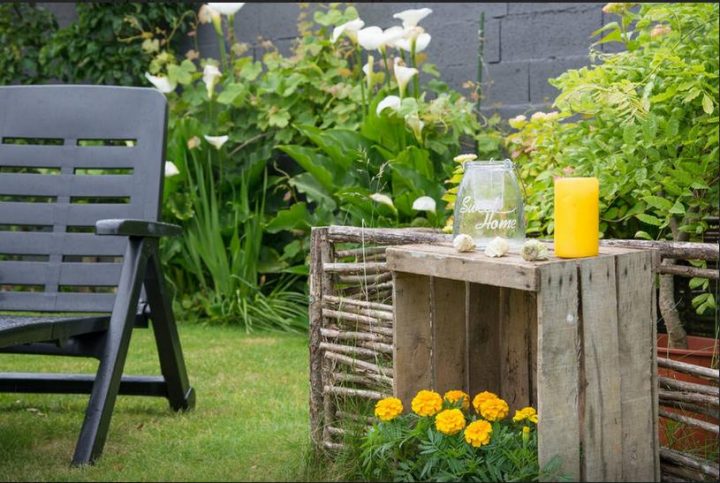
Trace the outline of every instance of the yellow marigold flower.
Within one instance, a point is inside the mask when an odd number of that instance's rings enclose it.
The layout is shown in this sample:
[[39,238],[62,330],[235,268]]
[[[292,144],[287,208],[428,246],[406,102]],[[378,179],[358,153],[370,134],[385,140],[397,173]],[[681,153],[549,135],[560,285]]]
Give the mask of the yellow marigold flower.
[[454,435],[463,429],[466,424],[465,417],[460,409],[447,409],[449,410],[444,410],[438,414],[435,419],[435,425],[438,431],[447,435]]
[[460,390],[453,390],[447,391],[444,395],[444,399],[451,403],[455,403],[462,399],[462,409],[465,410],[469,409],[470,401],[468,394]]
[[480,414],[480,408],[482,403],[487,400],[492,399],[498,399],[499,397],[495,394],[491,392],[487,391],[483,391],[475,396],[473,400],[473,406],[478,414]]
[[530,427],[526,426],[523,426],[522,431],[522,439],[524,443],[528,443],[529,442],[530,434]]
[[508,415],[509,409],[507,402],[498,398],[493,399],[489,399],[481,403],[480,408],[480,413],[482,417],[490,421],[497,421],[503,419]]
[[492,428],[491,424],[484,420],[478,420],[468,425],[464,433],[465,441],[474,447],[478,447],[489,444],[491,438]]
[[402,402],[398,398],[388,397],[377,402],[375,408],[375,416],[384,421],[391,421],[401,414],[403,410]]
[[537,414],[534,408],[530,407],[526,407],[519,410],[516,410],[513,419],[514,422],[519,422],[525,420],[527,420],[533,423],[537,424],[538,420]]
[[442,406],[442,398],[437,392],[426,390],[420,390],[411,402],[412,409],[415,413],[421,416],[433,416],[441,410]]

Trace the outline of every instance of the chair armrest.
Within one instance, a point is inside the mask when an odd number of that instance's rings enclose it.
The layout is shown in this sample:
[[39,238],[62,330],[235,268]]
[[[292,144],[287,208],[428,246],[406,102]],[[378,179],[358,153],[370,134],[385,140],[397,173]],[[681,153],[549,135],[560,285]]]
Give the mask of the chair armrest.
[[105,219],[96,222],[96,235],[103,235],[129,236],[144,237],[179,236],[182,232],[181,227],[173,224],[151,221],[132,219]]

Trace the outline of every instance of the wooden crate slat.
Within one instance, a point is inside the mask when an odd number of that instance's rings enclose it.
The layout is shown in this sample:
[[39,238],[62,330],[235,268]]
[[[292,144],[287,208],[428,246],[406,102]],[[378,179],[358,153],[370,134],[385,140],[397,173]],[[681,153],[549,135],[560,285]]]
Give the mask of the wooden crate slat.
[[501,386],[500,365],[496,363],[500,358],[500,334],[496,326],[496,322],[499,318],[500,310],[500,288],[489,285],[473,284],[466,282],[466,290],[467,350],[467,376],[469,393],[471,397],[482,391],[490,391],[500,395]]
[[656,418],[648,418],[647,415],[654,405],[653,398],[653,386],[657,384],[652,366],[652,361],[655,351],[651,355],[636,349],[640,347],[654,347],[654,319],[647,317],[653,313],[647,308],[654,303],[654,289],[652,281],[652,253],[645,252],[637,254],[619,255],[616,262],[618,331],[621,383],[621,409],[623,417],[622,439],[623,443],[622,476],[625,481],[651,481],[655,479],[655,467],[644,463],[650,460],[655,460],[654,445],[647,445],[647,434],[657,435]]
[[431,295],[432,325],[433,389],[438,391],[441,395],[450,390],[468,390],[465,386],[465,348],[464,343],[458,343],[465,339],[466,326],[464,305],[465,301],[465,283],[442,278],[433,278]]
[[621,462],[623,452],[621,407],[620,364],[618,348],[617,312],[614,306],[608,306],[608,301],[614,301],[616,296],[615,264],[613,258],[594,258],[583,261],[580,265],[581,299],[582,314],[581,318],[582,336],[584,378],[583,405],[581,415],[582,449],[585,456],[582,460],[582,473],[584,481],[620,481],[622,474],[622,467],[616,463]]
[[538,294],[538,407],[539,421],[538,430],[539,460],[541,467],[555,457],[562,457],[561,472],[576,481],[580,481],[580,432],[578,408],[578,353],[567,348],[579,348],[577,328],[578,320],[578,283],[575,265],[569,264],[553,264],[543,268],[540,279],[543,288]]
[[507,401],[513,414],[515,410],[528,406],[531,398],[530,391],[530,370],[531,366],[529,357],[531,353],[529,340],[530,332],[530,326],[536,324],[536,301],[533,293],[524,291],[509,289],[501,289],[501,314],[499,330],[501,334],[500,341],[500,358],[494,362],[500,364],[501,397]]
[[394,351],[394,373],[403,374],[402,378],[394,378],[393,386],[394,392],[401,400],[406,410],[410,410],[410,404],[418,388],[430,388],[432,384],[432,370],[431,357],[432,339],[431,316],[431,288],[430,281],[427,277],[397,272],[394,276],[395,323],[393,329],[394,333],[393,338],[395,342]]

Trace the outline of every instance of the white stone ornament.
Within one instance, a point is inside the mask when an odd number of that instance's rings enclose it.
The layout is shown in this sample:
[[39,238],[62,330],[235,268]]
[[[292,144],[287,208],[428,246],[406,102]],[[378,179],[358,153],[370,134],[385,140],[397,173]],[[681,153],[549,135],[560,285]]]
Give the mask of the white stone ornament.
[[505,238],[499,237],[495,237],[487,246],[484,252],[486,256],[491,257],[501,257],[505,255],[509,250],[509,246],[508,242]]
[[467,252],[474,251],[475,247],[474,240],[469,235],[465,234],[460,234],[453,239],[453,246],[457,252]]

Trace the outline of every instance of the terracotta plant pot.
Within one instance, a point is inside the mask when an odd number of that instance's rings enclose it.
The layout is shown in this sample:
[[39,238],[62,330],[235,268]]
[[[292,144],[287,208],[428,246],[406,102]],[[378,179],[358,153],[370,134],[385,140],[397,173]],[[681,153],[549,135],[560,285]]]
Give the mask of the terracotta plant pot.
[[[668,334],[657,334],[657,356],[696,365],[717,368],[720,355],[717,339],[705,337],[688,336],[688,349],[672,349],[667,347]],[[666,419],[661,416],[660,421],[660,439],[661,445],[684,451],[703,446],[717,440],[717,435],[705,430]],[[669,369],[658,367],[658,375],[682,381],[706,385],[717,385],[708,380]],[[718,419],[695,413],[672,408],[664,408],[671,412],[675,412],[718,425]],[[671,427],[674,429],[670,438]]]

